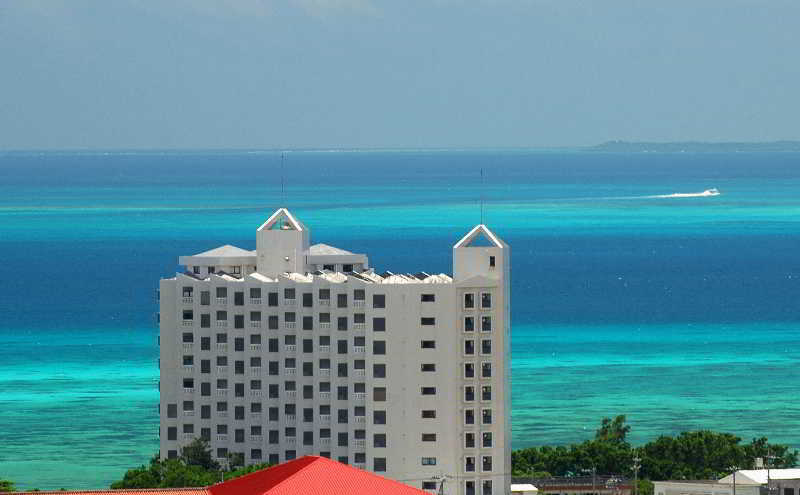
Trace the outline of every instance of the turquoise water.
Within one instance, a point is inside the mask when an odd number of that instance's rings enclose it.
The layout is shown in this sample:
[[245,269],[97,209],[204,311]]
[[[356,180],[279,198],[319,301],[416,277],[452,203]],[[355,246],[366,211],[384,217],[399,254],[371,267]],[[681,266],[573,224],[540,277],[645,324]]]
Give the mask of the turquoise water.
[[[481,218],[477,197],[485,199],[484,218],[513,248],[512,319],[513,447],[574,442],[590,437],[602,416],[628,413],[634,443],[689,429],[710,428],[749,437],[765,435],[800,449],[800,406],[796,405],[800,333],[800,154],[634,154],[484,151],[452,152],[289,153],[286,161],[287,205],[311,228],[314,240],[365,253],[379,270],[450,272],[451,245]],[[281,203],[279,157],[274,153],[196,153],[0,154],[0,254],[6,261],[5,283],[0,286],[0,474],[27,488],[104,487],[130,467],[145,462],[157,449],[157,330],[154,319],[156,281],[175,272],[177,257],[229,243],[253,249],[255,228]],[[652,198],[657,195],[703,191],[714,186],[723,194],[713,198]]]

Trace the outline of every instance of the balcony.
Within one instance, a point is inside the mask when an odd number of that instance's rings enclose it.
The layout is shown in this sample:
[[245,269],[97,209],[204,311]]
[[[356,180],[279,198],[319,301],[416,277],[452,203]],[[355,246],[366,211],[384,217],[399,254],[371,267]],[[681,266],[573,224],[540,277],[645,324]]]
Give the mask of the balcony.
[[287,344],[289,345],[285,345],[285,351],[289,353],[296,353],[297,348],[295,344]]
[[353,445],[356,447],[362,447],[362,448],[366,446],[366,441],[363,439],[356,439],[353,441]]
[[185,394],[193,394],[194,392],[194,388],[192,388],[184,387],[183,390]]
[[365,300],[354,300],[353,302],[353,306],[356,308],[364,308],[365,306]]
[[284,416],[287,424],[295,424],[296,422],[296,415],[292,414],[288,414]]
[[329,377],[330,375],[330,370],[329,368],[327,369],[319,369],[319,376],[322,377]]
[[353,348],[353,352],[357,354],[363,354],[367,351],[366,350],[365,346],[354,346]]
[[319,396],[320,400],[326,401],[330,401],[331,397],[331,392],[319,392]]
[[250,323],[250,327],[255,328],[260,328],[261,326],[261,322],[259,321],[251,321]]
[[193,320],[182,320],[182,326],[192,326],[193,324]]
[[318,350],[319,350],[320,353],[330,353],[330,346],[328,345],[320,345]]
[[183,297],[182,300],[183,304],[185,304],[189,305],[193,304],[193,297],[189,296],[190,297]]
[[362,392],[357,392],[353,394],[353,399],[357,402],[364,402],[366,399],[366,393]]
[[194,434],[192,433],[184,433],[183,435],[183,439],[185,440],[189,440],[189,441],[193,440],[194,436]]
[[330,306],[330,299],[320,299],[318,303],[320,307],[321,306]]
[[194,369],[192,365],[184,365],[183,368],[184,373],[191,374],[193,374],[193,371]]
[[297,400],[296,399],[297,395],[297,391],[293,390],[291,391],[286,391],[285,394],[286,398],[291,401]]
[[227,321],[223,320],[219,320],[216,322],[216,326],[219,327],[227,327]]
[[218,411],[217,414],[218,417],[223,418],[227,418],[228,416],[228,415],[227,411]]
[[260,367],[250,367],[249,370],[249,374],[252,376],[260,376],[262,368]]
[[251,397],[261,397],[263,393],[261,390],[251,390],[250,393]]
[[227,396],[228,389],[216,389],[216,395],[219,396]]
[[354,416],[354,422],[357,423],[366,423],[366,416]]
[[364,369],[357,369],[353,370],[354,377],[365,377],[366,374]]
[[327,425],[331,423],[331,415],[327,414],[328,415],[320,415],[319,418],[321,424],[325,424]]
[[226,366],[217,366],[217,374],[222,375],[226,375],[228,372],[228,367]]
[[252,305],[260,305],[262,302],[261,298],[250,298],[248,302]]
[[194,415],[194,411],[192,410],[187,410],[183,411],[183,416],[188,417],[193,417]]
[[296,322],[285,322],[284,325],[285,329],[295,329],[296,327]]
[[352,466],[358,469],[365,470],[366,468],[366,464],[364,463],[353,463]]
[[261,351],[261,344],[250,344],[250,350],[253,351]]
[[325,323],[319,323],[320,330],[321,329],[330,329],[331,327],[331,323],[329,322]]
[[227,442],[228,438],[227,435],[216,435],[216,440],[220,442]]
[[227,305],[227,298],[216,297],[216,304],[219,305]]
[[320,438],[320,445],[323,446],[330,446],[331,444],[331,439],[329,438]]
[[218,343],[217,345],[217,349],[218,351],[227,352],[228,348],[228,344],[226,343]]
[[297,300],[295,299],[284,299],[284,305],[289,306],[296,306],[297,304]]
[[184,352],[185,351],[191,351],[193,347],[193,343],[184,343],[182,344]]
[[288,445],[295,445],[296,443],[296,437],[286,437],[285,439],[285,443]]
[[362,331],[366,329],[366,324],[364,323],[354,323],[353,325],[353,329],[355,330]]
[[285,368],[284,371],[285,376],[296,376],[296,368]]

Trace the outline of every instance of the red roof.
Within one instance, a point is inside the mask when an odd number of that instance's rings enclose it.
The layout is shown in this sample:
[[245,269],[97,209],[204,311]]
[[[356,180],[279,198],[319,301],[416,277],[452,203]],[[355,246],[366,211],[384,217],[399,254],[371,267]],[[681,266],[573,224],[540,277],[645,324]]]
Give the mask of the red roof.
[[325,458],[316,456],[307,456],[270,468],[259,471],[225,482],[207,488],[211,495],[379,495],[430,495],[429,493],[393,480]]
[[24,492],[14,492],[14,495],[66,495],[64,494],[73,495],[209,495],[208,488],[154,488],[152,489],[128,489],[106,490],[50,491]]

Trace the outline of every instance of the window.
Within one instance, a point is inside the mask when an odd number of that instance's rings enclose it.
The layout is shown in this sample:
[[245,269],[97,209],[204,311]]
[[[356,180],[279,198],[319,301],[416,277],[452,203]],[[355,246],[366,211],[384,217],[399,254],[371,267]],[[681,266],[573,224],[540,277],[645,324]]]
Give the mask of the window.
[[192,268],[192,272],[195,274],[200,274],[200,267],[198,266],[193,266]]
[[303,293],[302,296],[302,306],[305,307],[312,307],[313,305],[313,294],[311,293]]
[[474,409],[465,409],[464,412],[464,421],[465,425],[474,425],[475,423],[475,418]]
[[424,363],[422,364],[421,365],[421,372],[434,372],[436,371],[436,367],[435,363]]
[[231,267],[233,268],[233,274],[241,274],[241,269],[242,269],[241,265]]
[[492,329],[492,321],[491,316],[485,315],[481,317],[481,331],[484,332],[490,332]]
[[237,443],[244,443],[245,434],[244,429],[236,429],[234,432],[234,441]]
[[491,448],[492,446],[492,433],[490,432],[483,432],[482,435],[482,447],[487,448]]
[[170,418],[177,418],[177,404],[168,404],[167,407],[167,417]]
[[344,446],[348,446],[348,435],[346,432],[342,432],[337,434],[337,445],[341,447]]
[[217,311],[216,314],[216,319],[219,321],[226,321],[227,319],[227,312],[225,311]]
[[211,325],[210,314],[206,313],[200,315],[200,324],[201,328],[210,328]]
[[279,374],[279,362],[277,361],[269,361],[268,364],[268,374],[272,376],[275,376]]
[[373,471],[378,472],[385,472],[387,468],[386,467],[386,458],[381,458],[375,457],[373,460]]
[[277,330],[279,327],[279,319],[277,315],[270,315],[268,318],[268,329],[273,330]]
[[434,457],[422,457],[421,460],[421,464],[424,466],[432,466],[436,465],[436,458]]
[[475,457],[473,456],[466,456],[465,459],[465,471],[468,472],[475,472]]
[[170,440],[177,440],[177,427],[168,427],[167,430],[167,439]]
[[313,353],[313,340],[311,339],[303,339],[302,346],[302,352],[305,353]]
[[373,378],[386,378],[386,365],[384,364],[380,364],[376,363],[374,364],[373,365]]
[[365,314],[363,313],[355,313],[353,318],[354,324],[365,324],[366,322]]
[[434,410],[422,410],[421,413],[421,417],[424,419],[432,419],[436,418],[436,411]]
[[216,365],[219,366],[227,366],[228,362],[227,356],[217,356],[216,361]]
[[431,326],[435,325],[435,318],[433,317],[422,317],[419,323],[423,326]]
[[481,342],[481,354],[486,355],[491,355],[492,343],[491,339],[482,339]]
[[[217,287],[216,290],[216,297],[219,298],[226,298],[227,296],[227,288],[223,287]],[[212,267],[208,268],[211,270]]]
[[251,459],[256,460],[261,460],[262,458],[262,450],[260,449],[251,449],[250,454]]
[[475,328],[475,320],[473,316],[468,316],[464,318],[464,332],[474,332]]
[[279,388],[278,384],[269,384],[268,387],[268,397],[272,399],[276,399],[279,398]]
[[485,362],[481,364],[481,378],[491,378],[492,375],[491,362]]
[[322,324],[329,324],[331,320],[330,317],[330,313],[320,313],[319,316],[319,322]]
[[[347,377],[348,375],[348,367],[347,363],[337,363],[337,376],[340,377]],[[339,400],[347,400],[346,394],[346,392],[344,397],[339,397]]]
[[436,395],[436,388],[434,387],[421,387],[421,395],[426,396]]
[[347,294],[337,294],[337,307],[340,308],[345,308],[348,306],[347,303]]
[[259,402],[253,402],[255,403],[251,403],[251,414],[260,414],[262,410],[262,404]]
[[475,439],[475,433],[473,432],[466,432],[465,435],[465,448],[474,448],[476,444]]
[[484,309],[490,309],[492,306],[492,302],[491,293],[485,292],[481,294],[481,308]]
[[[337,412],[337,422],[340,424],[347,424],[348,422],[348,410],[346,409],[338,409]],[[346,399],[346,391],[345,392],[345,401]],[[346,386],[345,389],[346,390]]]
[[373,424],[378,425],[385,425],[386,423],[386,411],[384,410],[374,410],[373,413]]
[[[343,266],[342,271],[347,273],[352,272],[353,272],[353,265],[351,264],[343,264]],[[357,460],[356,462],[358,462]]]
[[268,352],[272,353],[276,353],[279,352],[279,339],[275,338],[272,338],[268,339]]
[[481,391],[481,400],[484,401],[492,401],[491,386],[482,386]]
[[269,454],[268,459],[268,463],[274,465],[280,464],[279,463],[279,454],[276,454],[272,453],[274,454]]
[[278,293],[276,292],[269,292],[268,295],[268,306],[272,306],[273,307],[278,306]]
[[474,378],[475,376],[475,367],[474,363],[464,363],[464,378]]
[[[354,298],[353,296],[354,301],[364,301],[365,299],[365,290],[363,289],[355,289],[354,292]],[[353,266],[351,265],[344,265],[347,266]]]
[[296,314],[293,312],[285,312],[284,315],[284,319],[285,323],[295,323],[296,321]]
[[345,339],[339,339],[337,342],[337,350],[338,354],[347,354],[347,340]]
[[202,382],[201,385],[201,396],[205,396],[207,397],[211,395],[211,383],[209,382]]
[[234,328],[239,329],[243,329],[244,327],[244,315],[235,315],[234,318]]
[[184,366],[192,366],[193,364],[193,356],[191,355],[184,355],[182,359],[183,365]]
[[373,387],[373,402],[384,402],[387,400],[387,396],[386,387]]
[[338,317],[337,320],[337,329],[340,331],[346,331],[348,328],[348,318],[346,317]]
[[386,434],[382,433],[380,434],[374,434],[373,437],[373,447],[378,448],[385,448],[387,445],[387,438]]
[[421,294],[421,302],[435,302],[435,294]]
[[422,341],[421,342],[421,348],[424,349],[433,349],[437,346],[435,346],[435,341],[431,340],[424,340]]
[[386,322],[385,318],[381,317],[376,317],[374,318],[373,319],[373,331],[378,332],[385,332],[386,330]]
[[475,390],[474,386],[465,386],[464,389],[464,401],[467,402],[471,402],[475,400]]
[[373,355],[385,355],[386,353],[386,341],[380,340],[376,340],[374,341],[373,342]]
[[309,431],[304,431],[303,434],[303,445],[309,446],[313,445],[313,432]]
[[435,442],[437,437],[436,433],[422,433],[421,436],[421,441],[424,442]]
[[201,305],[210,305],[210,291],[201,291],[200,295],[201,295],[200,301]]
[[250,344],[253,345],[260,345],[261,343],[261,335],[259,334],[251,334],[250,337]]
[[330,299],[330,289],[319,289],[319,299],[329,301]]
[[473,293],[465,293],[464,296],[464,309],[474,309],[475,307],[475,294]]
[[293,288],[285,288],[284,291],[284,299],[287,300],[294,300],[295,298],[295,289]]
[[[481,484],[482,488],[481,491],[482,489],[481,495],[492,495],[492,480],[483,480]],[[489,463],[491,470],[491,457]]]
[[303,398],[306,399],[312,399],[313,397],[313,385],[304,385],[303,388]]
[[194,387],[194,380],[191,378],[184,378],[183,381],[183,388],[190,389]]
[[491,425],[492,423],[492,410],[490,409],[483,409],[482,412],[482,424],[485,425]]
[[490,268],[494,268],[496,265],[496,261],[495,256],[489,256],[489,266]]
[[374,294],[373,297],[373,308],[385,308],[385,299],[386,299],[384,294]]
[[261,297],[261,289],[259,288],[250,288],[249,291],[249,295],[251,299],[260,299]]
[[211,409],[210,405],[201,405],[201,419],[210,419],[211,415]]
[[490,472],[492,469],[492,456],[486,455],[482,457],[482,471],[486,472]]
[[476,495],[475,486],[475,481],[469,480],[465,482],[465,495]]
[[287,461],[292,460],[296,458],[296,451],[294,450],[286,450],[285,453],[285,458]]
[[211,347],[211,338],[209,337],[201,337],[201,351],[209,351]]
[[323,270],[331,271],[335,271],[335,265],[333,264],[323,264]]
[[234,294],[234,305],[239,306],[243,306],[244,304],[244,292],[242,291],[235,291]]
[[313,330],[313,317],[311,316],[303,316],[302,321],[302,329],[305,330]]
[[228,449],[223,447],[219,447],[221,448],[217,448],[217,457],[220,458],[227,458],[228,456]]
[[422,490],[433,491],[437,490],[437,486],[436,481],[423,481],[421,486]]
[[302,365],[302,369],[303,375],[304,377],[308,377],[313,376],[313,363],[311,362],[303,362]]
[[259,311],[251,311],[250,314],[250,321],[253,322],[260,322],[261,320],[261,312]]
[[193,310],[183,310],[182,314],[182,318],[185,322],[187,320],[189,321],[193,320]]
[[474,355],[475,353],[475,345],[474,340],[470,339],[464,341],[464,355]]
[[228,432],[228,426],[224,424],[221,424],[217,425],[217,434],[224,435],[226,435]]
[[[245,389],[244,387],[244,383],[236,383],[233,385],[235,385],[234,389],[235,397],[244,397],[244,393]],[[241,418],[236,418],[239,419]]]
[[234,351],[237,352],[243,352],[244,350],[244,339],[240,337],[236,337],[235,339],[234,337]]
[[210,441],[211,435],[211,428],[203,427],[200,431],[200,436],[201,438],[207,440],[205,441]]
[[[270,407],[268,410],[268,420],[274,422],[278,421],[279,411],[280,410],[276,407]],[[276,434],[276,439],[277,437],[277,431]]]

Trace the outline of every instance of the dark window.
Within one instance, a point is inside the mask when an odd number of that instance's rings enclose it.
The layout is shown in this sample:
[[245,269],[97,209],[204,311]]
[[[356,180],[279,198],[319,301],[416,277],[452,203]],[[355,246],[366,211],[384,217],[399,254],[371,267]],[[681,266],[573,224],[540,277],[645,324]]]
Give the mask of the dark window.
[[275,338],[270,338],[268,341],[268,352],[272,352],[276,353],[279,352],[279,339]]
[[261,343],[261,335],[259,334],[251,334],[250,337],[250,344],[253,345],[260,345]]
[[373,297],[373,308],[385,308],[385,295],[383,294],[374,294]]
[[260,449],[251,449],[250,454],[251,459],[257,460],[261,460],[262,458],[262,450]]
[[[340,377],[347,377],[347,363],[338,363],[337,366],[337,376]],[[346,400],[347,398],[345,393],[345,397],[339,397],[340,400]]]
[[200,363],[201,373],[205,374],[210,373],[211,369],[211,361],[209,360],[201,360]]
[[434,410],[422,410],[421,413],[421,417],[424,419],[431,419],[436,418],[436,411]]
[[468,425],[474,425],[475,423],[475,419],[474,410],[472,409],[466,409],[465,411],[464,409],[465,417],[465,424]]
[[378,425],[385,425],[386,423],[386,411],[384,410],[374,410],[373,413],[373,424]]
[[342,308],[346,308],[347,306],[347,294],[338,294],[337,297],[337,307]]
[[345,339],[341,339],[337,341],[337,350],[338,354],[347,354],[347,340]]
[[422,387],[421,390],[421,395],[435,395],[436,393],[436,388],[434,387]]
[[464,296],[464,308],[467,309],[474,309],[475,307],[475,294],[473,293],[465,293]]
[[330,289],[319,289],[319,299],[322,300],[330,300]]
[[469,339],[471,340],[465,340],[464,343],[464,354],[467,355],[474,355],[475,353],[475,345],[474,340]]
[[277,330],[279,326],[279,320],[277,315],[270,315],[268,318],[268,329],[273,330]]
[[294,450],[286,450],[285,453],[285,457],[286,461],[293,460],[296,458],[296,451]]
[[435,318],[431,317],[422,317],[421,320],[421,325],[426,326],[435,325]]
[[211,415],[211,409],[210,405],[201,405],[201,419],[209,419]]
[[495,267],[496,265],[496,263],[495,256],[490,256],[489,259],[489,266],[491,267]]
[[210,305],[210,291],[201,291],[200,294],[200,304],[203,305]]
[[210,322],[211,322],[210,318],[210,314],[205,313],[207,314],[201,314],[200,316],[200,320],[201,328],[210,328]]
[[268,435],[268,443],[271,444],[278,444],[279,440],[279,431],[277,430],[269,430]]
[[467,332],[474,332],[475,328],[475,322],[474,317],[470,316],[464,318],[464,331]]
[[421,348],[426,349],[432,349],[436,348],[435,341],[431,340],[424,340],[422,341],[421,342]]
[[260,299],[261,297],[261,289],[259,288],[250,288],[249,292],[251,300],[252,299]]
[[[353,272],[353,265],[351,264],[343,264],[343,272],[350,273],[348,272]],[[356,462],[358,462],[357,460]]]
[[201,351],[209,351],[211,347],[211,338],[209,337],[201,337]]
[[432,491],[437,490],[437,482],[435,481],[423,481],[421,486],[422,490]]
[[481,342],[481,350],[482,354],[487,355],[491,354],[491,345],[492,343],[490,339],[483,339]]
[[239,306],[243,306],[244,304],[244,292],[242,291],[238,291],[234,292],[234,305]]
[[240,337],[236,337],[234,340],[234,348],[235,352],[243,352],[244,350],[244,338]]
[[303,445],[309,446],[313,445],[313,432],[309,431],[304,431],[303,434]]
[[421,294],[421,302],[435,302],[435,294]]
[[425,364],[421,364],[421,372],[434,372],[436,371],[436,367],[435,363],[423,363]]
[[312,399],[313,397],[313,385],[304,385],[303,388],[303,398],[306,399]]
[[384,364],[379,364],[375,363],[377,364],[373,364],[373,377],[376,378],[385,378],[386,376],[386,365]]
[[275,398],[275,399],[279,398],[279,388],[278,384],[269,384],[268,387],[268,397],[271,398]]
[[177,427],[168,427],[167,430],[167,439],[170,440],[177,440]]
[[210,441],[211,435],[211,428],[203,427],[205,428],[201,428],[201,430],[200,437],[208,441]]
[[387,468],[386,467],[386,458],[381,458],[375,457],[373,460],[373,471],[378,472],[385,472]]
[[481,364],[481,377],[484,378],[490,378],[492,375],[491,363],[487,362]]
[[[346,409],[338,409],[337,414],[337,420],[339,424],[347,424],[348,420],[348,410]],[[345,393],[345,397],[346,399],[346,395]]]
[[303,316],[302,319],[302,329],[305,330],[313,330],[313,317],[311,316]]
[[287,323],[292,323],[296,322],[296,314],[293,312],[285,312],[284,315],[284,321]]
[[295,289],[293,288],[285,288],[284,291],[284,299],[290,300],[294,300],[295,298]]
[[217,311],[216,314],[216,319],[219,321],[227,321],[227,312],[225,311]]
[[320,313],[319,316],[319,321],[321,324],[324,323],[330,323],[330,313]]
[[383,402],[387,400],[387,396],[386,387],[374,387],[373,390],[373,401],[376,402]]
[[271,421],[278,421],[279,411],[278,407],[270,407],[268,410],[268,420]]
[[376,355],[385,355],[386,353],[386,341],[379,340],[375,340],[374,342],[373,340],[373,354]]
[[475,446],[475,433],[470,432],[466,432],[468,433],[465,433],[465,447],[468,448],[474,448]]
[[303,339],[302,344],[302,352],[305,353],[313,353],[313,340],[311,339]]
[[353,316],[353,320],[354,324],[365,324],[366,322],[365,314],[363,313],[355,313]]
[[234,432],[234,441],[237,443],[244,443],[245,433],[244,429],[236,429]]
[[244,397],[244,392],[245,390],[244,383],[235,383],[235,389],[234,387],[235,393],[235,397]]
[[167,417],[170,418],[177,418],[177,404],[168,404],[167,407]]
[[492,307],[491,293],[482,293],[481,296],[481,308],[486,309],[488,309]]
[[279,371],[279,363],[276,361],[270,361],[268,364],[268,374],[273,376],[279,374],[278,369]]
[[211,394],[211,383],[209,382],[202,382],[201,385],[201,396],[210,396]]
[[348,328],[348,321],[347,317],[338,317],[337,320],[337,329],[341,331],[346,331]]
[[387,445],[387,440],[386,434],[374,434],[373,437],[373,447],[378,448],[385,448]]
[[348,456],[338,456],[337,459],[337,461],[343,464],[348,464]]
[[348,434],[345,432],[341,432],[343,433],[338,433],[337,444],[339,446],[348,446]]
[[220,287],[216,288],[216,297],[219,298],[226,298],[227,296],[227,289],[224,287]]
[[385,318],[381,317],[375,317],[377,318],[373,318],[373,331],[378,332],[383,332],[387,329],[386,328]]
[[311,362],[303,362],[302,365],[303,372],[303,376],[304,376],[308,377],[313,376],[313,363]]
[[302,296],[302,306],[305,307],[312,307],[313,305],[313,294],[311,293],[303,293]]
[[434,433],[422,433],[421,438],[422,442],[435,442],[436,440],[436,434]]
[[313,423],[313,408],[304,408],[303,411],[303,422]]
[[474,363],[464,363],[464,377],[467,378],[472,378],[475,376],[475,372]]
[[363,289],[355,289],[354,292],[354,298],[353,296],[354,301],[364,301],[365,299],[365,290]]
[[278,306],[278,293],[276,292],[269,292],[268,295],[268,306]]
[[253,322],[260,322],[261,320],[261,312],[259,311],[251,311],[250,314],[250,320]]
[[239,329],[245,328],[244,327],[244,315],[235,315],[234,318],[234,328]]

